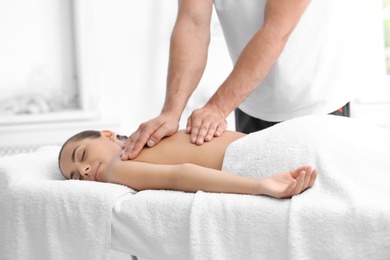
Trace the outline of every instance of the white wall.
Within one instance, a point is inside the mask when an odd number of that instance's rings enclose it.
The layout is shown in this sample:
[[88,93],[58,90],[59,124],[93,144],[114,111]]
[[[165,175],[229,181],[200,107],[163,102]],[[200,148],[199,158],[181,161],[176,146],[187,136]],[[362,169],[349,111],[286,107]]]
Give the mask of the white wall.
[[122,124],[121,128],[126,132],[130,133],[142,121],[156,115],[161,107],[165,89],[165,73],[167,65],[167,57],[170,32],[175,18],[175,10],[172,1],[132,1],[120,0],[112,1],[100,0],[95,2],[96,34],[95,49],[99,58],[96,62],[99,79],[96,86],[100,94],[99,104],[103,117],[117,118]]
[[[97,111],[100,115],[99,122],[88,123],[81,117],[74,116],[82,123],[69,122],[64,125],[54,125],[37,127],[36,123],[22,127],[17,126],[17,131],[11,127],[4,128],[0,124],[0,145],[6,140],[15,140],[13,133],[19,132],[19,136],[26,136],[34,129],[34,138],[18,139],[21,144],[33,139],[37,142],[51,136],[53,140],[60,134],[51,130],[48,134],[41,129],[67,128],[67,132],[61,134],[66,137],[71,130],[76,131],[90,127],[109,128],[124,134],[131,134],[142,122],[158,115],[164,101],[168,60],[170,35],[176,18],[177,1],[167,0],[72,0],[75,7],[77,55],[76,63],[79,74],[79,83],[87,90],[81,98],[85,100],[87,111]],[[13,79],[12,90],[19,91],[19,87],[24,86],[30,89],[34,84],[26,84],[26,78],[19,75],[28,75],[23,58],[30,56],[39,59],[53,60],[53,67],[48,69],[55,75],[61,75],[60,70],[72,63],[71,56],[73,50],[64,48],[70,40],[65,37],[69,29],[63,24],[67,18],[62,16],[64,10],[69,6],[70,0],[15,0],[11,1],[0,1],[0,56],[0,98],[12,93],[6,88]],[[181,128],[185,127],[186,120],[192,110],[203,105],[230,72],[232,65],[216,17],[214,16],[208,64],[203,78],[182,117]],[[48,10],[47,17],[36,17],[37,21],[46,25],[29,28],[22,27],[30,24],[26,20],[34,18],[33,10]],[[368,119],[379,114],[364,104],[360,108],[361,118]],[[49,34],[58,43],[57,47],[45,45],[45,39]],[[371,89],[380,84],[374,81],[367,89],[383,99],[385,95]],[[390,114],[389,107],[385,105],[381,110],[379,121]],[[20,51],[32,46],[39,47],[41,54]],[[228,120],[230,129],[235,129],[232,115]],[[62,73],[71,77],[72,71],[69,66]],[[7,36],[16,34],[21,37],[13,41]],[[24,31],[32,40],[25,40]],[[47,19],[51,19],[53,24],[47,25]],[[377,37],[374,29],[372,37]],[[375,31],[380,34],[380,28]],[[36,84],[40,88],[43,84]],[[64,27],[58,27],[62,23]],[[47,31],[42,32],[43,27]],[[67,88],[65,83],[62,87]]]
[[[113,1],[99,0],[94,3],[97,32],[96,51],[100,56],[96,63],[99,71],[99,80],[96,85],[101,94],[100,103],[103,117],[117,117],[121,122],[121,132],[130,133],[137,128],[140,123],[158,115],[162,107],[165,95],[166,77],[168,62],[170,35],[176,18],[177,2],[169,0],[158,0],[135,1],[117,0]],[[231,62],[221,34],[217,27],[210,48],[210,61],[204,77],[198,90],[189,104],[193,109],[201,104],[214,92],[231,68]],[[183,116],[182,128],[184,127],[188,111]]]
[[[386,14],[383,9],[383,5],[382,0],[377,0],[373,1],[369,1],[366,9],[367,17],[364,18],[366,23],[365,24],[370,31],[369,35],[362,35],[368,46],[371,46],[369,54],[365,52],[366,56],[363,60],[363,55],[359,56],[360,59],[356,62],[366,62],[370,64],[371,71],[367,72],[373,75],[370,82],[366,86],[359,97],[352,102],[352,117],[361,120],[390,129],[390,75],[386,75],[385,53],[384,42],[384,25],[383,20]],[[360,77],[360,75],[355,76]]]
[[0,100],[3,104],[5,99],[12,96],[40,93],[43,97],[53,101],[53,109],[62,105],[69,105],[69,100],[74,99],[75,90],[74,73],[74,66],[71,24],[69,13],[71,8],[70,2],[61,0],[17,0],[9,1],[1,0],[0,6]]
[[[23,38],[10,38],[0,41],[0,68],[8,74],[0,74],[0,97],[28,92],[31,87],[21,75],[27,75],[23,66],[26,60],[44,59],[48,71],[54,70],[53,77],[55,81],[62,82],[60,87],[67,93],[71,92],[72,85],[63,80],[63,74],[72,76],[72,69],[78,70],[78,83],[82,89],[80,97],[84,111],[64,115],[44,116],[36,115],[34,120],[27,119],[28,115],[17,119],[0,116],[0,146],[17,146],[60,143],[72,133],[88,128],[109,128],[127,135],[136,130],[139,124],[159,114],[165,97],[166,77],[168,62],[170,36],[176,16],[177,1],[167,0],[145,0],[141,1],[129,0],[73,0],[75,27],[76,60],[71,60],[73,49],[66,49],[66,45],[71,46],[71,39],[64,9],[72,6],[70,0],[16,0],[14,1],[0,1],[0,33],[5,39],[9,35],[17,35]],[[215,20],[212,28],[214,36],[211,43],[209,63],[199,88],[189,103],[190,108],[185,111],[181,128],[184,128],[189,111],[202,105],[216,89],[231,69],[231,62],[220,31]],[[18,24],[29,26],[29,20],[34,20],[37,25],[27,31]],[[99,117],[83,116],[87,112],[98,112]],[[36,10],[47,13],[47,17],[40,17],[35,14]],[[6,83],[11,80],[17,82],[9,89]],[[14,53],[19,55],[18,63],[13,63]],[[26,48],[25,53],[19,53],[19,46]],[[25,87],[16,92],[16,86]],[[230,128],[234,129],[234,124],[230,123]],[[40,50],[38,54],[33,48]]]

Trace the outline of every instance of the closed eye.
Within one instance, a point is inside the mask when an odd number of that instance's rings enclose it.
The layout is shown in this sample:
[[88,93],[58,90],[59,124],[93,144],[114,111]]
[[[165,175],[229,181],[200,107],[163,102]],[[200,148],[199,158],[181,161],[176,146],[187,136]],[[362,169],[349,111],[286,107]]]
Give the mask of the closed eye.
[[82,162],[85,158],[85,152],[86,154],[85,149],[82,154],[81,161]]

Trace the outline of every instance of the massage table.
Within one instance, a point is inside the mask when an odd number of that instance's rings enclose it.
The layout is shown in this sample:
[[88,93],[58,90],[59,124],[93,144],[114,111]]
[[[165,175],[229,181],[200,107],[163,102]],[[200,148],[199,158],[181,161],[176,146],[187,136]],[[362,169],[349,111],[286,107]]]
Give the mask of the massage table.
[[312,188],[290,199],[275,199],[271,197],[203,192],[190,193],[166,190],[152,190],[136,191],[123,185],[73,180],[64,180],[58,169],[58,146],[46,146],[35,152],[0,157],[0,259],[115,259],[115,251],[133,259],[227,259],[390,259],[390,132],[383,128],[371,126],[354,119],[331,116],[310,116],[290,120],[236,141],[227,148],[222,170],[240,175],[254,177],[265,177],[278,172],[296,168],[303,165],[314,165],[319,171],[317,181]]

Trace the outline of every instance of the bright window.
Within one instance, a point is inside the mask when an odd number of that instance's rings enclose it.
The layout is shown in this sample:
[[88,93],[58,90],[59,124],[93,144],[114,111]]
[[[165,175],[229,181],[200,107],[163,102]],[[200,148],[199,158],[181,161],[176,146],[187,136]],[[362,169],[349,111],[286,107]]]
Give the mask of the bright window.
[[72,8],[71,1],[55,0],[21,0],[17,1],[5,1],[1,3],[0,12],[0,33],[1,37],[0,48],[0,94],[0,116],[9,115],[33,114],[51,112],[79,107],[75,69],[72,20]]
[[390,75],[390,0],[383,0],[384,14],[384,20],[385,38],[386,58],[387,70],[387,74]]

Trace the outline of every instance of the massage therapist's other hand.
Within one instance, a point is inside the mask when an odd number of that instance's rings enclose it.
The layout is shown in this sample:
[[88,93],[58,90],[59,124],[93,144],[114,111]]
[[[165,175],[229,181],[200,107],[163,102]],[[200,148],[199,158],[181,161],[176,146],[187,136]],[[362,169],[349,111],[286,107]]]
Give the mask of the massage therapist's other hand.
[[204,141],[208,142],[213,140],[213,138],[221,136],[227,127],[227,122],[223,113],[217,108],[210,105],[207,105],[202,108],[194,110],[188,119],[187,123],[186,132],[187,134],[191,134],[191,142],[198,145],[203,145]]
[[155,118],[141,124],[137,130],[126,140],[122,146],[123,150],[121,154],[121,159],[124,160],[133,159],[137,157],[145,145],[152,147],[161,141],[162,138],[172,135],[177,132],[179,127],[179,123],[178,118],[172,115],[166,114],[162,114]]

